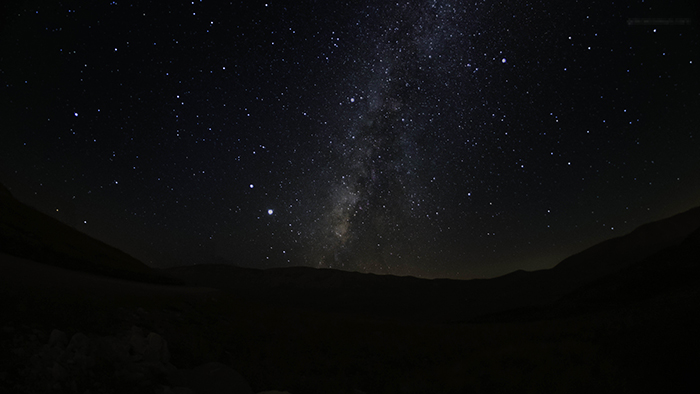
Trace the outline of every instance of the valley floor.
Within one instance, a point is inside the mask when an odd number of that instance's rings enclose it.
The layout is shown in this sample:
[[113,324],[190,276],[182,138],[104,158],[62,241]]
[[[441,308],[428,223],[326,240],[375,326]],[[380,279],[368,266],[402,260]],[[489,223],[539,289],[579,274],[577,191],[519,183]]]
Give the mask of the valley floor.
[[[253,393],[280,389],[292,393],[490,393],[513,392],[561,393],[678,391],[695,382],[700,345],[697,336],[699,295],[696,289],[684,289],[635,304],[567,316],[551,316],[532,320],[503,316],[490,322],[450,324],[364,317],[358,314],[331,313],[258,304],[223,291],[204,288],[140,284],[69,271],[3,255],[0,264],[0,393],[31,392],[115,393],[120,392],[196,392],[202,388],[176,378],[213,362],[238,372]],[[99,344],[109,343],[111,351],[102,355]],[[139,337],[149,344],[138,350]],[[154,348],[159,354],[148,356]]]

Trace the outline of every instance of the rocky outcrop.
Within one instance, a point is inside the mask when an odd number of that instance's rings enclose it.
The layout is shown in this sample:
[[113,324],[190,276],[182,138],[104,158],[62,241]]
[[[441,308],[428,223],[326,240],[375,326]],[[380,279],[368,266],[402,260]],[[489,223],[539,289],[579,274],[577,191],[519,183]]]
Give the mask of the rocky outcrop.
[[65,332],[55,329],[48,334],[40,330],[22,329],[3,327],[3,333],[12,338],[7,344],[13,357],[11,365],[1,365],[9,371],[0,375],[0,392],[39,393],[68,392],[89,394],[131,392],[141,392],[169,394],[214,394],[219,393],[254,394],[249,385],[239,373],[228,366],[217,362],[210,362],[191,369],[179,369],[171,363],[167,341],[157,333],[135,326],[116,336],[100,336],[78,332],[69,337]]

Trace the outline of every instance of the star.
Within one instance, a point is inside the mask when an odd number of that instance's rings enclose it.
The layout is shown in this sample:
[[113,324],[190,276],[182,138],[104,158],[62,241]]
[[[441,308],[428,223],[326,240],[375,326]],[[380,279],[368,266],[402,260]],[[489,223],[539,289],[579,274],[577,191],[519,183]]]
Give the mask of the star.
[[[274,2],[255,10],[237,2],[197,2],[196,18],[189,7],[136,5],[127,13],[114,3],[94,2],[94,9],[80,18],[44,15],[14,11],[2,36],[7,42],[7,81],[0,85],[0,97],[12,97],[0,107],[4,127],[11,131],[0,146],[3,163],[0,182],[16,183],[52,212],[60,202],[60,214],[88,221],[97,234],[110,234],[134,256],[166,267],[173,259],[158,251],[169,250],[182,262],[208,261],[196,244],[217,255],[217,243],[201,235],[213,232],[239,235],[241,252],[254,257],[257,249],[273,246],[295,265],[318,265],[385,273],[431,276],[493,276],[517,269],[542,269],[609,234],[590,224],[589,211],[622,234],[675,208],[681,211],[697,198],[697,182],[680,182],[682,175],[700,173],[700,141],[695,132],[700,112],[691,110],[698,87],[696,53],[682,50],[698,42],[698,31],[684,26],[659,29],[650,43],[652,28],[618,23],[619,5],[606,4],[591,11],[577,6],[552,15],[549,1],[536,10],[511,4],[496,9],[465,1],[457,8],[450,2],[427,0],[347,2],[339,13],[329,6],[310,14],[308,7],[276,8]],[[264,268],[274,263],[252,257],[241,264]],[[139,230],[119,212],[139,212]],[[162,28],[174,20],[191,20],[177,29]],[[64,207],[61,199],[75,200],[75,206]],[[48,67],[36,67],[36,58],[46,60]],[[46,30],[47,20],[63,21]],[[636,205],[620,213],[620,203]]]

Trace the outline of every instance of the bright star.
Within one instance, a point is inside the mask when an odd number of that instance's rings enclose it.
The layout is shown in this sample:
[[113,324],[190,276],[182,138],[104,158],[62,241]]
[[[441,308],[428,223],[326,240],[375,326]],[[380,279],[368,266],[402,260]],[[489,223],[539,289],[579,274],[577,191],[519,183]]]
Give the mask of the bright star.
[[273,210],[272,209],[268,209],[267,211],[268,215],[272,215],[273,214]]

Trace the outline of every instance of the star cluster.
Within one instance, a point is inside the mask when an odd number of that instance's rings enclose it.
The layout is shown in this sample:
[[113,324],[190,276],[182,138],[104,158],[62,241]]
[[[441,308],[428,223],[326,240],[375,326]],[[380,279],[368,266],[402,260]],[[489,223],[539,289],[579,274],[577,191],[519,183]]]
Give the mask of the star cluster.
[[157,267],[216,262],[256,267],[298,265],[430,277],[489,277],[520,269],[547,269],[568,255],[604,239],[626,233],[639,225],[700,203],[698,25],[691,3],[542,1],[466,2],[429,0],[334,2],[222,2],[200,1],[28,2],[9,7],[0,39],[0,89],[3,136],[0,151],[0,177],[20,199]]

